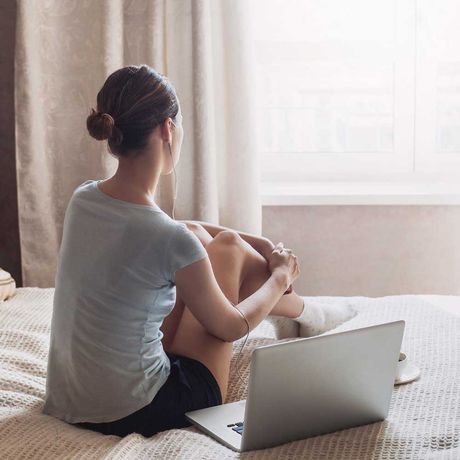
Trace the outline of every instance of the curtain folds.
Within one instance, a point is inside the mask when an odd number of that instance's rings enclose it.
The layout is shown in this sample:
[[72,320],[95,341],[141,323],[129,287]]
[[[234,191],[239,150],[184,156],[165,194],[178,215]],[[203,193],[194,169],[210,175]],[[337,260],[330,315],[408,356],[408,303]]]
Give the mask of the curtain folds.
[[[65,209],[75,187],[85,180],[109,177],[116,171],[117,161],[108,153],[106,142],[96,142],[86,132],[86,118],[91,107],[95,107],[97,93],[109,74],[122,66],[146,63],[167,76],[174,84],[181,102],[185,132],[180,161],[176,167],[178,186],[175,218],[201,220],[261,235],[261,211],[254,103],[255,91],[252,81],[254,58],[250,20],[247,16],[245,0],[95,0],[42,1],[18,0],[15,71],[16,155],[23,286],[53,287]],[[174,179],[174,174],[161,177],[155,201],[171,216]]]

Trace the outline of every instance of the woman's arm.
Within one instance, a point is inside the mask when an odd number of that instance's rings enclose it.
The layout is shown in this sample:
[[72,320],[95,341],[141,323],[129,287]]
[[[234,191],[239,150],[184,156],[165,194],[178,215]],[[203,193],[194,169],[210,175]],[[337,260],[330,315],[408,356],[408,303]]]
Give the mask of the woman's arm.
[[[286,266],[280,266],[276,267],[264,284],[257,289],[254,293],[235,305],[224,294],[217,281],[209,258],[204,258],[176,271],[175,276],[176,285],[184,302],[195,317],[209,333],[222,340],[232,342],[241,338],[247,334],[247,325],[241,315],[242,312],[249,324],[249,330],[253,329],[269,315],[271,311],[281,298],[289,283],[291,277]],[[235,309],[241,310],[238,314]]]

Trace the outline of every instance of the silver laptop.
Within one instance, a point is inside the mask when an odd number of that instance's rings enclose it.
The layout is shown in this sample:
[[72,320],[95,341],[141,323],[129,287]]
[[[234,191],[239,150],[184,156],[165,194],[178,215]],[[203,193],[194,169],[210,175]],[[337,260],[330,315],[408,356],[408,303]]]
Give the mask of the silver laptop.
[[202,430],[232,449],[240,452],[271,447],[292,441],[383,420],[387,417],[396,376],[399,356],[405,325],[404,319],[337,333],[327,333],[317,336],[254,348],[251,360],[247,399],[240,401],[188,412],[185,416]]

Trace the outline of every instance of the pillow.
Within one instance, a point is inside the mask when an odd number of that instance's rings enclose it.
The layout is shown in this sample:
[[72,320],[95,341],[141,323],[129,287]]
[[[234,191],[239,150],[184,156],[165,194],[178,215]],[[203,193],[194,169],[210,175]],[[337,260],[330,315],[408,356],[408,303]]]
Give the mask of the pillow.
[[15,280],[11,277],[10,273],[0,268],[0,302],[6,300],[14,295],[16,289],[16,285]]

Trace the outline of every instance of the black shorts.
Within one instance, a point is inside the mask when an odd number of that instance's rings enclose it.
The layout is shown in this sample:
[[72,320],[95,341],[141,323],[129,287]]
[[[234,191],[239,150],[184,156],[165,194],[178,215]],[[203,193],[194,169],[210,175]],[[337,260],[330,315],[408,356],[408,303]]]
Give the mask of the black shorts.
[[184,413],[189,411],[222,404],[222,396],[218,384],[210,370],[203,364],[197,360],[182,356],[166,353],[171,363],[171,371],[169,377],[152,400],[148,405],[125,417],[114,421],[97,423],[87,422],[74,423],[73,425],[78,426],[109,435],[115,435],[123,437],[134,432],[150,437],[158,432],[174,428],[181,428],[191,426],[190,422],[185,418]]

